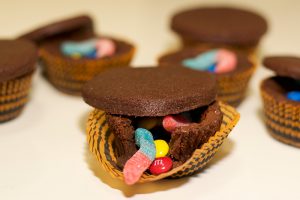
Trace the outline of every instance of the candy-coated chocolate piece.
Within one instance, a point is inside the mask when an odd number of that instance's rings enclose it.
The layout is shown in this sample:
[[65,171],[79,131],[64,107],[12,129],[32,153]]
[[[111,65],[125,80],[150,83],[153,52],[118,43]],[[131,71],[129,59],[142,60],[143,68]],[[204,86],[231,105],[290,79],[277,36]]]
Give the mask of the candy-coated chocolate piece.
[[143,172],[147,170],[155,158],[156,152],[155,146],[151,132],[147,130],[142,128],[138,128],[135,132],[135,139],[136,145],[140,147],[140,149],[126,162],[123,170],[124,178],[126,184],[131,185],[137,182],[143,173]]
[[168,131],[168,132],[172,132],[175,128],[182,126],[186,126],[190,124],[190,123],[187,118],[186,118],[182,115],[168,115],[163,118],[163,122],[162,122],[164,129]]
[[77,53],[75,53],[70,56],[74,59],[80,59],[81,58],[81,54]]
[[172,158],[166,157],[159,157],[161,158],[156,158],[152,163],[149,168],[151,174],[156,175],[157,175],[168,172],[169,171],[172,169],[173,163],[171,159]]
[[169,151],[169,146],[166,141],[162,140],[155,140],[154,143],[155,143],[156,151],[156,158],[163,157],[167,155]]
[[145,118],[138,121],[137,127],[139,128],[143,128],[149,130],[155,127],[155,126],[159,124],[159,119],[157,118],[152,117],[154,118]]
[[197,70],[206,70],[215,63],[216,63],[217,54],[217,50],[211,50],[206,52],[205,52],[201,54],[196,57],[192,58],[190,58],[183,60],[182,64],[186,67]]
[[87,54],[85,54],[85,57],[88,58],[93,59],[97,58],[97,51],[95,48],[94,51],[90,52]]
[[224,73],[229,72],[235,69],[237,64],[237,59],[236,54],[228,50],[224,49],[219,49],[217,55],[217,63],[215,71],[217,73]]
[[214,64],[210,66],[207,70],[207,71],[214,72],[215,72],[216,68],[216,64]]
[[64,55],[70,56],[76,53],[76,54],[80,54],[80,55],[84,56],[91,53],[92,52],[94,52],[96,48],[97,39],[91,39],[87,40],[79,42],[73,42],[71,41],[63,42],[61,46],[61,50]]
[[300,103],[300,91],[291,91],[287,93],[286,97],[291,100],[295,101],[299,101]]
[[104,38],[98,40],[96,45],[97,51],[97,57],[100,58],[108,56],[113,56],[111,55],[115,54],[116,48],[115,44],[112,40]]

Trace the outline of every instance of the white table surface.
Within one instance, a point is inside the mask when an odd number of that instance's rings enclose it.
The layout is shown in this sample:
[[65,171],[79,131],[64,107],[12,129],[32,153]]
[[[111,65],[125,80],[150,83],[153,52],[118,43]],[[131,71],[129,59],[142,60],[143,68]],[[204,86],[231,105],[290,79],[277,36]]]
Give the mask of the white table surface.
[[[39,72],[35,75],[29,103],[21,116],[15,120],[0,125],[0,200],[23,199],[37,200],[72,199],[136,199],[200,199],[204,200],[237,199],[300,199],[299,187],[300,173],[300,149],[288,146],[278,142],[270,137],[262,121],[261,104],[258,88],[260,81],[272,73],[260,67],[251,81],[248,97],[238,109],[241,114],[241,120],[210,164],[202,173],[192,177],[175,180],[165,180],[158,182],[128,187],[121,182],[113,179],[98,166],[95,159],[88,151],[85,135],[85,123],[87,115],[91,108],[83,102],[81,98],[66,95],[56,90],[42,78]],[[175,48],[178,44],[177,38],[168,28],[169,16],[180,8],[196,4],[206,4],[210,2],[226,4],[241,5],[256,9],[268,17],[270,28],[268,33],[262,42],[261,54],[282,53],[300,54],[300,0],[285,1],[267,0],[219,1],[171,0],[144,0],[118,1],[90,0],[71,1],[53,0],[49,1],[33,0],[0,0],[0,38],[13,37],[29,29],[52,20],[78,13],[87,12],[95,16],[98,32],[119,36],[135,42],[137,46],[137,53],[133,65],[152,65],[156,63],[156,58],[164,52]]]

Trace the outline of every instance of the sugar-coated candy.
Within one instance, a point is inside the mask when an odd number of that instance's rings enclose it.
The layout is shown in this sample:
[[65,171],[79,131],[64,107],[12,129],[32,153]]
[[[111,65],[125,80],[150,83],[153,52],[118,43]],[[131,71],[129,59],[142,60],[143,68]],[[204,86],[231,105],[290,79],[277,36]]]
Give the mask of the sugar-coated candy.
[[149,168],[151,174],[156,175],[157,175],[168,172],[169,171],[172,169],[173,163],[171,159],[172,158],[166,157],[159,157],[161,158],[156,158],[152,163]]
[[204,70],[217,73],[224,73],[229,72],[235,69],[237,64],[237,58],[235,53],[231,51],[224,49],[213,49],[200,54],[197,56],[193,58],[184,59],[182,62],[183,66],[193,69],[198,70]]
[[126,162],[123,170],[124,178],[126,184],[131,185],[137,182],[141,176],[149,167],[155,158],[156,152],[154,141],[151,132],[147,130],[142,128],[139,128],[135,130],[135,139],[136,145],[140,147],[138,151]]
[[186,126],[190,124],[190,123],[187,118],[186,118],[182,115],[168,115],[163,118],[163,122],[162,122],[164,129],[168,131],[169,132],[175,131],[173,130],[176,128],[182,126]]
[[237,64],[237,59],[235,53],[232,52],[228,50],[224,49],[219,49],[217,55],[217,64],[215,70],[216,73],[224,73],[229,72],[235,69],[235,68]]
[[167,155],[169,151],[169,146],[167,142],[163,140],[155,140],[154,142],[156,149],[156,158],[163,157]]
[[217,50],[211,50],[200,54],[197,56],[193,58],[190,58],[183,60],[182,64],[186,67],[197,70],[208,70],[208,68],[212,66],[212,65],[216,63],[217,55]]
[[296,101],[300,101],[300,91],[291,91],[287,93],[286,97],[291,100]]
[[96,45],[97,51],[97,58],[100,58],[113,55],[115,53],[116,49],[115,43],[112,40],[104,38],[102,38],[98,40]]
[[64,55],[71,56],[74,54],[79,54],[83,56],[84,56],[91,53],[92,52],[94,52],[96,48],[97,39],[91,39],[87,40],[78,42],[70,41],[63,42],[61,46],[61,50]]
[[137,127],[139,128],[143,128],[149,130],[153,128],[157,125],[159,124],[159,119],[154,117],[152,118],[148,118],[140,119],[138,122]]

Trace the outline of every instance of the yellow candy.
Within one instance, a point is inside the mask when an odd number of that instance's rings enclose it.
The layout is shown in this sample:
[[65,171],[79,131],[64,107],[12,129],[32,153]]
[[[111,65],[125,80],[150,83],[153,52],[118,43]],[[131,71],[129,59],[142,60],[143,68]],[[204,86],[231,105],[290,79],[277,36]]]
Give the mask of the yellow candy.
[[77,53],[75,53],[70,56],[74,59],[80,59],[81,58],[81,54]]
[[156,149],[156,158],[163,157],[167,155],[169,151],[169,146],[166,141],[162,140],[155,140],[154,142]]
[[138,127],[141,128],[143,128],[149,130],[155,127],[159,122],[160,121],[156,118],[144,118],[146,119],[141,119],[138,123]]

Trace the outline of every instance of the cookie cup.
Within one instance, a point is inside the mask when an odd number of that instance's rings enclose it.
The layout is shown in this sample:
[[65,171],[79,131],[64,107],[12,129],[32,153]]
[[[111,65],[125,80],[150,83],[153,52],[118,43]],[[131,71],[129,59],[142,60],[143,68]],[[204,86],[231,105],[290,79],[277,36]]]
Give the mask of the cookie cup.
[[[256,60],[253,56],[249,56],[241,51],[237,51],[231,48],[226,48],[226,49],[237,53],[238,57],[242,57],[249,62],[248,67],[243,67],[231,72],[220,74],[216,74],[217,86],[218,100],[225,102],[235,107],[237,107],[243,100],[245,98],[249,82],[257,66]],[[186,67],[182,65],[182,60],[192,57],[196,56],[200,53],[214,49],[210,46],[205,45],[203,46],[199,46],[191,47],[180,50],[176,52],[166,54],[162,56],[158,59],[159,66],[166,67],[171,67],[175,66]]]
[[19,116],[28,100],[28,94],[30,90],[33,72],[27,74],[17,78],[11,80],[0,82],[0,123],[3,122],[11,120]]
[[[200,172],[213,157],[222,144],[225,139],[237,123],[239,119],[239,114],[235,109],[230,106],[223,103],[219,103],[219,104],[224,115],[222,124],[220,130],[210,137],[209,141],[205,143],[198,149],[196,149],[191,158],[182,165],[169,171],[169,172],[158,175],[152,175],[147,172],[144,173],[138,182],[141,183],[150,182],[166,178],[178,178],[191,175]],[[97,109],[95,109],[90,115],[87,124],[87,139],[90,151],[92,152],[97,159],[99,164],[114,178],[122,180],[124,179],[123,175],[122,170],[118,168],[116,162],[116,158],[114,144],[114,136],[109,129],[108,125],[105,119],[105,112]]]
[[54,86],[61,91],[69,94],[76,95],[80,95],[83,84],[94,77],[96,75],[107,69],[120,66],[128,66],[133,57],[135,50],[134,46],[126,42],[110,38],[116,43],[117,49],[115,55],[103,58],[97,59],[89,59],[83,58],[75,59],[64,56],[60,53],[59,48],[59,43],[48,44],[41,46],[39,53],[40,53],[40,59],[43,70],[45,76],[50,82]]
[[[290,90],[283,86],[288,83],[287,81],[279,82],[274,82],[274,79],[278,79],[277,77],[273,77],[264,80],[261,85],[260,92],[261,90],[261,95],[263,102],[263,107],[265,118],[265,123],[271,134],[274,138],[281,142],[300,148],[300,103],[298,102],[287,99],[281,91]],[[277,85],[275,89],[269,87],[270,84]],[[280,82],[283,84],[280,86]]]

